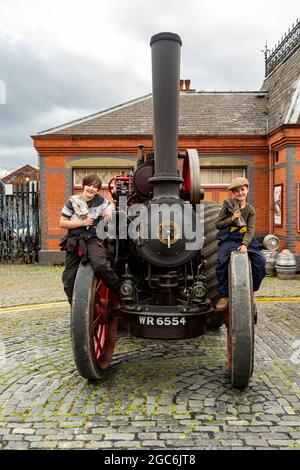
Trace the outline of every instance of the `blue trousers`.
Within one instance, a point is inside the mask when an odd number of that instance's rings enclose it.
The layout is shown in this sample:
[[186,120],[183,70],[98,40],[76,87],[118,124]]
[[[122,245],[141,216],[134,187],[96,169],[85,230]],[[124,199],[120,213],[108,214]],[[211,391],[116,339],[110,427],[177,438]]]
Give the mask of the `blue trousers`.
[[[228,268],[231,252],[237,249],[241,244],[241,240],[237,239],[230,239],[230,235],[228,239],[219,242],[219,252],[217,262],[216,271],[218,282],[218,289],[220,297],[228,297]],[[252,268],[253,286],[253,290],[254,292],[258,290],[262,281],[266,274],[265,271],[265,264],[266,260],[264,256],[258,248],[258,241],[253,240],[247,249]]]

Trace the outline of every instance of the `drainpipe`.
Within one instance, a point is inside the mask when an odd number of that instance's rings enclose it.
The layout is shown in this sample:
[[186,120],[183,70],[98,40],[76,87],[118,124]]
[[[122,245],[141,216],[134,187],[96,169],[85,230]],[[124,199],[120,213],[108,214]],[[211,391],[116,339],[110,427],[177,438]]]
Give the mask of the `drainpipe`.
[[274,198],[273,194],[274,180],[274,172],[273,159],[273,155],[271,143],[269,143],[269,234],[273,233],[274,229],[274,218],[273,214],[274,208]]
[[[269,150],[268,154],[269,164],[269,207],[268,216],[269,234],[273,233],[274,229],[274,214],[273,216],[274,208],[274,198],[273,194],[274,178],[274,166],[272,149],[272,145],[269,139],[268,146]],[[268,96],[266,99],[266,134],[268,134],[269,130],[269,115],[268,100]],[[266,48],[266,55],[267,53],[267,46]]]

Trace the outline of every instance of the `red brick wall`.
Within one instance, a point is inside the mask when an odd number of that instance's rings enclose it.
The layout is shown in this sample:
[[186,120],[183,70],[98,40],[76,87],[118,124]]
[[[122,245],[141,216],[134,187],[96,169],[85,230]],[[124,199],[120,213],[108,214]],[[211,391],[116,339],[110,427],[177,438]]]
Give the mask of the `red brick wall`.
[[[61,210],[65,203],[65,176],[58,174],[47,174],[45,183],[46,199],[46,209],[47,231],[48,235],[58,235],[62,236],[65,231],[60,228],[58,224]],[[53,240],[49,239],[47,241],[47,249],[57,249],[58,243],[56,241],[56,248],[53,248]]]
[[267,233],[269,230],[269,216],[268,218],[269,210],[269,178],[267,169],[266,164],[266,159],[258,158],[254,159],[253,165],[255,168],[253,176],[254,186],[249,188],[253,193],[253,204],[256,211],[256,233]]

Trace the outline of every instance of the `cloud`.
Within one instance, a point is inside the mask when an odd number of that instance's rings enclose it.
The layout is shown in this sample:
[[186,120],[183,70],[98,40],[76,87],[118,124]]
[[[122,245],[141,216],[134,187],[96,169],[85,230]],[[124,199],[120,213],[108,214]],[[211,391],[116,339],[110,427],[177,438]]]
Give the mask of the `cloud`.
[[[24,159],[19,159],[24,146],[31,147],[32,157],[35,153],[29,136],[40,131],[120,103],[122,101],[147,93],[149,89],[138,76],[132,79],[133,72],[130,66],[125,70],[120,66],[111,77],[111,70],[103,63],[77,56],[73,53],[66,53],[55,49],[45,57],[36,48],[32,48],[28,43],[15,45],[10,42],[1,42],[0,47],[0,53],[2,65],[2,79],[6,86],[6,104],[0,107],[0,167],[17,166],[24,163]],[[16,159],[11,165],[11,153],[5,150],[10,147],[19,148],[16,154]]]

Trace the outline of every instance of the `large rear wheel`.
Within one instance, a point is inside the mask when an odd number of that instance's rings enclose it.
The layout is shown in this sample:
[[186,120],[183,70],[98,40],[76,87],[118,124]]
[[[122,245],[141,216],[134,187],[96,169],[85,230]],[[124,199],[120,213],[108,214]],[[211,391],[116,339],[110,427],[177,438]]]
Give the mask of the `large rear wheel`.
[[[204,236],[205,238],[202,250],[202,255],[206,262],[206,272],[207,296],[211,301],[214,308],[218,299],[218,283],[216,275],[216,268],[218,253],[218,241],[216,238],[218,231],[215,226],[215,223],[218,217],[222,207],[221,203],[213,201],[204,201]],[[209,329],[213,328],[215,329],[221,326],[224,322],[224,313],[212,312],[207,319],[207,328]]]
[[112,357],[116,340],[118,319],[117,311],[118,301],[116,294],[109,290],[103,282],[95,277],[93,270],[90,264],[80,265],[77,274],[74,287],[71,315],[71,333],[74,358],[79,374],[84,378],[91,380],[101,379],[105,373],[108,367]]
[[228,371],[232,386],[236,388],[244,388],[248,386],[250,378],[253,372],[254,350],[254,312],[252,288],[252,280],[251,265],[249,261],[248,256],[237,251],[233,251],[231,255],[229,267],[229,312],[227,326]]

